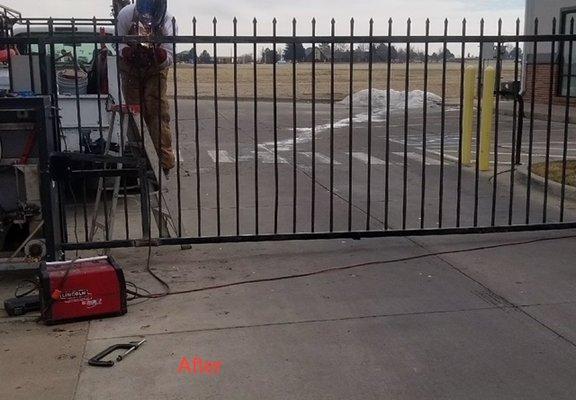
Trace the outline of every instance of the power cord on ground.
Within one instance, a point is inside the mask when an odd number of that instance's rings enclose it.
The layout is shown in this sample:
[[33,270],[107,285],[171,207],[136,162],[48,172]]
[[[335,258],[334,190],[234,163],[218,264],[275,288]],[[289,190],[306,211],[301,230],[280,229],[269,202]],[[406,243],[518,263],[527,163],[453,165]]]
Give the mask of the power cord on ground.
[[[542,242],[570,239],[576,238],[576,235],[563,236],[550,238],[543,238],[507,243],[456,250],[451,250],[431,253],[427,253],[419,255],[386,260],[380,260],[348,265],[336,267],[327,268],[306,273],[288,275],[277,277],[241,281],[186,290],[178,291],[171,291],[169,285],[155,274],[150,268],[151,262],[151,248],[149,248],[147,267],[147,271],[166,288],[164,293],[154,294],[131,283],[130,283],[136,290],[127,290],[127,293],[133,296],[133,299],[154,299],[168,296],[188,294],[226,288],[251,284],[280,281],[313,276],[334,272],[347,270],[377,265],[384,265],[388,264],[412,261],[425,258],[434,257],[479,251],[516,246],[525,245]],[[138,291],[148,292],[148,294],[142,294]]]

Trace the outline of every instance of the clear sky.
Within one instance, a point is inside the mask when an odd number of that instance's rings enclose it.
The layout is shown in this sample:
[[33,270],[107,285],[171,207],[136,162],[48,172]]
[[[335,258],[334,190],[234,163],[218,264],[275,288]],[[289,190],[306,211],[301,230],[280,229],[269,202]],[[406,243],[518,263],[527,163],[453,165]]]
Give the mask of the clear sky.
[[[259,20],[261,33],[265,34],[270,33],[270,22],[275,16],[278,20],[279,34],[289,34],[291,27],[291,18],[296,17],[299,22],[299,31],[304,34],[310,34],[310,21],[314,16],[318,21],[318,34],[328,34],[330,18],[335,17],[338,23],[337,35],[347,33],[350,17],[356,18],[357,34],[367,34],[368,19],[374,18],[376,34],[385,34],[387,21],[391,16],[396,22],[395,33],[401,34],[405,28],[405,21],[409,16],[413,21],[413,30],[415,34],[423,33],[425,19],[430,17],[432,25],[432,33],[441,33],[443,18],[449,18],[451,25],[451,32],[455,33],[459,32],[462,18],[468,18],[470,33],[477,32],[480,18],[486,18],[486,32],[495,33],[498,17],[504,20],[504,33],[512,33],[514,29],[514,20],[524,17],[524,0],[361,0],[357,1],[341,0],[291,0],[287,1],[269,0],[169,0],[169,9],[177,17],[182,33],[191,33],[191,20],[195,15],[198,19],[199,34],[211,34],[211,21],[216,16],[219,21],[219,29],[222,34],[231,34],[231,21],[234,16],[238,17],[240,34],[251,34],[251,21],[255,17]],[[20,10],[26,17],[42,17],[46,16],[61,17],[108,17],[111,0],[0,0],[2,4]]]

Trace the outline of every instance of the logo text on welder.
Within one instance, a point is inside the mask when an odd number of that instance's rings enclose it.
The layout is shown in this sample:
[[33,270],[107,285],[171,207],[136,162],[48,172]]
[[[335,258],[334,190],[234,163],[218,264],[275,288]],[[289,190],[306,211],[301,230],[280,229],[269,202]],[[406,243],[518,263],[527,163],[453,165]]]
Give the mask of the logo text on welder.
[[80,299],[84,298],[89,297],[90,293],[87,290],[83,289],[77,289],[75,290],[63,291],[60,295],[60,299],[63,300]]

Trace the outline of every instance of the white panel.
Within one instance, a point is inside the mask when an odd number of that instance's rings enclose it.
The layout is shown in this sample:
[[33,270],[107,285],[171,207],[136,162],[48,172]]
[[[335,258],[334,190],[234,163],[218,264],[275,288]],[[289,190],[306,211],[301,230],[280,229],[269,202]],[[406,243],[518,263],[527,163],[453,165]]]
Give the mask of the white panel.
[[[11,58],[13,77],[13,88],[15,92],[32,91],[30,65],[30,60],[28,55],[18,55]],[[34,76],[34,88],[36,93],[41,93],[41,83],[40,72],[39,57],[35,54],[32,58],[32,65]]]
[[[90,129],[99,129],[98,100],[97,95],[80,95],[80,108],[81,124],[83,128]],[[78,128],[77,107],[77,101],[75,96],[70,96],[60,95],[59,99],[60,115],[63,128]],[[106,97],[101,97],[100,102],[101,100],[102,123],[103,127],[109,127],[109,115],[106,109]]]

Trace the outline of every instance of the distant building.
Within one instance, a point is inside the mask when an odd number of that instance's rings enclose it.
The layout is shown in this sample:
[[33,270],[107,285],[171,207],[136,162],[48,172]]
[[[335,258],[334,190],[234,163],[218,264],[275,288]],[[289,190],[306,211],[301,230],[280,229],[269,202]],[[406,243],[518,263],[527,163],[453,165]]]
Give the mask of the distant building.
[[[550,94],[550,85],[551,79],[553,84],[552,103],[557,104],[565,104],[569,81],[571,88],[569,92],[572,97],[576,97],[576,42],[574,46],[572,61],[568,60],[569,43],[556,43],[554,54],[551,54],[552,46],[550,42],[539,42],[537,48],[537,54],[534,56],[534,43],[524,43],[524,76],[523,83],[525,91],[525,98],[530,100],[534,94],[535,102],[545,104],[549,102]],[[576,19],[576,0],[526,0],[525,35],[535,35],[535,21],[538,17],[538,34],[542,35],[551,34],[553,29],[553,19],[557,18],[556,33],[570,33],[570,22],[572,18]],[[570,63],[572,64],[571,73],[569,78]],[[554,64],[550,62],[554,56]],[[535,76],[535,85],[532,84]]]
[[234,62],[234,58],[231,56],[218,56],[217,59],[217,63],[220,64],[233,64]]
[[[330,54],[324,51],[318,47],[316,47],[315,50],[315,61],[318,62],[326,62],[330,61]],[[307,62],[312,62],[313,60],[313,49],[312,47],[305,49],[305,57],[304,61]]]

